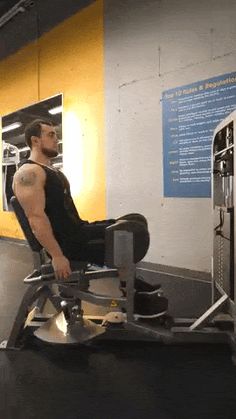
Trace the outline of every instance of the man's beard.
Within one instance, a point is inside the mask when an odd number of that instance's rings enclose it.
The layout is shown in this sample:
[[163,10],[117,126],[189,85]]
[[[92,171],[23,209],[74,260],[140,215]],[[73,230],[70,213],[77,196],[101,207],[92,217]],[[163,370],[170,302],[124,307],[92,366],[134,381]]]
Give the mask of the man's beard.
[[57,150],[50,149],[42,147],[41,150],[44,155],[49,158],[52,158],[57,157],[58,153],[59,154]]

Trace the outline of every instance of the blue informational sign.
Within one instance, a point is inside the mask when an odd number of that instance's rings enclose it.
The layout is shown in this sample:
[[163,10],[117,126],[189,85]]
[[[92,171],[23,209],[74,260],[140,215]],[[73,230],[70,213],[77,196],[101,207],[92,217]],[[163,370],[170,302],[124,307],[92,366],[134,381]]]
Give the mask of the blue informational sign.
[[163,92],[162,100],[163,108],[163,131],[164,197],[211,197],[211,151],[213,136],[213,132],[217,125],[236,108],[236,72],[233,73],[227,74],[198,82]]

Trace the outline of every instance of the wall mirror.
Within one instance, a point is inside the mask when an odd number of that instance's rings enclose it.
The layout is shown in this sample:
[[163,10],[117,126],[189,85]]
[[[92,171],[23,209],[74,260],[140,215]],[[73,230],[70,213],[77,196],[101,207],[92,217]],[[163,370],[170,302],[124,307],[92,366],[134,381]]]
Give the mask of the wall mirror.
[[3,210],[6,211],[12,211],[10,199],[13,194],[12,187],[12,182],[14,174],[17,169],[20,162],[28,158],[30,153],[30,148],[25,144],[24,133],[26,125],[35,119],[42,118],[46,118],[53,122],[57,131],[59,143],[59,155],[52,160],[53,166],[62,169],[62,155],[63,151],[62,140],[62,94],[60,94],[40,102],[39,102],[2,117],[2,180]]

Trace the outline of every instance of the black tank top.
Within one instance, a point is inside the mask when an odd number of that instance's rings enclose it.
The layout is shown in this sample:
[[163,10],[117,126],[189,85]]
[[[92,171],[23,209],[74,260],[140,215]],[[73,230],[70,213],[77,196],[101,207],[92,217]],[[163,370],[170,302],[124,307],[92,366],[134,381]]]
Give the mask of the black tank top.
[[60,171],[54,168],[50,168],[31,160],[25,160],[20,164],[36,164],[43,168],[46,174],[46,179],[44,188],[45,190],[45,201],[46,199],[45,211],[51,224],[54,235],[61,247],[66,252],[67,248],[71,246],[74,241],[78,244],[78,242],[84,243],[85,238],[82,233],[81,228],[82,225],[87,224],[87,221],[83,221],[80,217],[74,204],[71,194],[69,182],[64,174]]

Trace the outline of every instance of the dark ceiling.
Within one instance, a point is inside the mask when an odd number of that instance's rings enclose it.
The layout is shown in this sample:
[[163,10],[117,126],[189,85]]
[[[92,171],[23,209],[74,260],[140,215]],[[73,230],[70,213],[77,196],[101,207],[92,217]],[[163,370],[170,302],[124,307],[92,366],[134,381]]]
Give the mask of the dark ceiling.
[[4,14],[16,4],[20,1],[18,0],[0,0],[0,16],[4,15]]
[[[5,58],[39,37],[46,32],[50,31],[54,27],[80,10],[88,6],[97,0],[25,0],[21,2],[25,9],[22,13],[18,13],[0,27],[0,60]],[[16,5],[21,0],[0,0],[0,21],[2,16]]]

